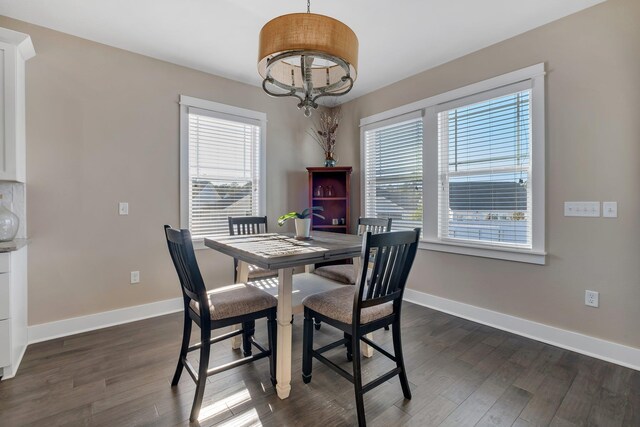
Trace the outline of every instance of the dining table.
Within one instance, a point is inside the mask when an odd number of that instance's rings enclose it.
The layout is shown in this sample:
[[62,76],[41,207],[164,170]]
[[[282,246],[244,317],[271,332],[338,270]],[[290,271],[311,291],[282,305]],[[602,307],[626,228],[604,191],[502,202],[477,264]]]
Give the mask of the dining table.
[[[273,287],[278,299],[277,310],[276,377],[276,390],[279,397],[283,400],[290,395],[291,387],[292,353],[292,332],[293,296],[295,285],[303,288],[302,294],[317,291],[327,290],[332,287],[349,286],[330,281],[312,273],[314,264],[349,259],[353,259],[354,267],[358,269],[362,245],[362,236],[348,234],[314,231],[309,239],[296,239],[293,234],[270,233],[212,237],[203,239],[205,246],[232,257],[238,260],[237,283],[248,283],[249,266],[253,265],[265,269],[278,271],[277,283]],[[372,349],[367,345],[363,354],[369,358],[372,354]],[[237,349],[240,345],[240,340],[235,340],[232,345]],[[306,272],[294,275],[294,270],[302,270]],[[299,300],[300,290],[295,292]],[[300,300],[294,305],[299,307]]]

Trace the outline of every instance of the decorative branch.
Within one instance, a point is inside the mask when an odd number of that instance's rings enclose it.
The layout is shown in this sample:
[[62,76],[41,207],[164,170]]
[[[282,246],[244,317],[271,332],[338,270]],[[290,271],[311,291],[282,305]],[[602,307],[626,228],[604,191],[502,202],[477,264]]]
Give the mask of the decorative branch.
[[307,132],[322,149],[324,152],[327,159],[332,158],[335,150],[336,138],[336,134],[341,118],[341,110],[339,106],[330,110],[321,112],[319,118],[318,122],[312,125],[312,130]]

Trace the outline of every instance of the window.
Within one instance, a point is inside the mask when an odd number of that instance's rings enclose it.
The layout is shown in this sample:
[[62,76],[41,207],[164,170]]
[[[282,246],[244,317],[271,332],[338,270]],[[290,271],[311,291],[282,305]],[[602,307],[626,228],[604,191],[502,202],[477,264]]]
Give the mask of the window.
[[365,174],[364,181],[364,217],[382,217],[393,218],[393,230],[422,228],[423,216],[423,201],[422,186],[423,182],[422,163],[423,141],[423,122],[420,114],[413,114],[396,120],[383,122],[364,130],[363,162]]
[[228,216],[261,215],[264,209],[264,136],[266,118],[265,114],[188,97],[181,96],[181,224],[191,231],[194,240],[201,239],[206,236],[228,235]]
[[[544,227],[545,214],[544,63],[533,66],[458,89],[382,113],[361,120],[363,152],[363,210],[368,215],[386,216],[380,205],[390,204],[388,193],[407,203],[396,203],[405,227],[416,226],[408,220],[414,212],[417,223],[423,225],[422,249],[541,264],[545,264]],[[398,178],[393,187],[377,179],[390,175]],[[418,131],[409,134],[410,125],[417,120],[423,124]],[[383,132],[394,135],[394,131],[401,136],[382,138]],[[422,178],[423,185],[414,185],[418,176]],[[386,184],[389,192],[378,190]],[[415,147],[422,147],[419,158]]]
[[446,109],[438,113],[438,143],[439,155],[438,176],[439,199],[438,238],[461,242],[486,243],[508,247],[532,249],[531,224],[531,193],[529,183],[531,161],[530,152],[530,90],[524,90],[487,100]]

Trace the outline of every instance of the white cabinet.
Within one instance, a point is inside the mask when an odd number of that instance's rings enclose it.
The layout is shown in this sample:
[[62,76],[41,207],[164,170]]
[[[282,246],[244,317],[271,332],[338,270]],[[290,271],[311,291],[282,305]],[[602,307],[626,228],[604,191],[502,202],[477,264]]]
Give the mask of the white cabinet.
[[25,110],[25,61],[31,58],[36,54],[30,37],[25,34],[0,27],[0,119],[0,171],[0,181],[10,181],[25,182],[26,174]]
[[25,246],[12,252],[0,253],[0,374],[3,380],[13,377],[17,371],[21,360],[27,346],[27,247]]
[[[0,182],[15,182],[24,183],[26,178],[25,104],[25,61],[36,55],[31,39],[27,34],[0,28]],[[24,239],[9,244],[17,243],[17,249],[11,252],[0,252],[0,376],[4,379],[14,377],[27,345],[27,250]],[[26,224],[20,224],[23,231]],[[20,193],[24,198],[24,190]]]

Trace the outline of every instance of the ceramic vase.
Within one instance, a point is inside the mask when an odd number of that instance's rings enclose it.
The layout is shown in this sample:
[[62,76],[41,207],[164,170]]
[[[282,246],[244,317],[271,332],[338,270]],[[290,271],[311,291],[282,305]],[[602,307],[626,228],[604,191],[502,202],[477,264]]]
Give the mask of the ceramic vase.
[[333,152],[325,152],[325,161],[324,166],[327,167],[335,167],[337,162],[337,161],[334,156]]
[[296,238],[309,238],[310,234],[311,218],[306,218],[302,219],[296,218],[295,221]]
[[18,231],[19,225],[19,217],[1,203],[0,204],[0,242],[5,242],[10,241],[14,239]]

